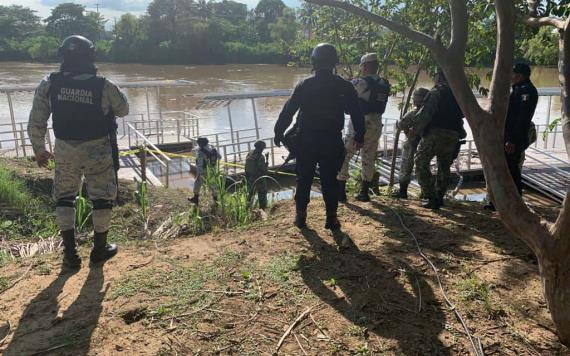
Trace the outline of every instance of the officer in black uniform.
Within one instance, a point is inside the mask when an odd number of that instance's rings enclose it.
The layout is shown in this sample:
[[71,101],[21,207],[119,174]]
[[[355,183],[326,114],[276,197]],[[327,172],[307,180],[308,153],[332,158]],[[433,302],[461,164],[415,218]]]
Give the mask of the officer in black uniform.
[[275,145],[280,146],[285,140],[284,133],[292,122],[294,114],[299,110],[296,124],[298,128],[296,169],[297,173],[296,208],[295,225],[300,228],[306,228],[307,207],[310,200],[310,192],[316,169],[318,165],[327,218],[325,228],[332,230],[340,230],[340,224],[337,218],[338,198],[338,183],[336,177],[344,160],[345,153],[342,135],[345,120],[344,113],[350,114],[355,133],[353,142],[358,148],[362,147],[365,133],[364,118],[359,106],[357,94],[352,84],[333,73],[339,60],[334,45],[324,43],[316,46],[311,55],[314,75],[300,82],[285,105],[275,126]]
[[[521,163],[522,156],[530,144],[530,137],[529,133],[531,129],[532,119],[535,112],[538,100],[538,93],[536,88],[530,80],[531,70],[530,65],[523,63],[516,63],[513,69],[512,80],[512,91],[509,100],[509,105],[505,125],[505,145],[504,147],[509,170],[517,188],[518,192],[522,195],[522,180]],[[484,207],[490,210],[494,210],[494,204],[491,202]]]

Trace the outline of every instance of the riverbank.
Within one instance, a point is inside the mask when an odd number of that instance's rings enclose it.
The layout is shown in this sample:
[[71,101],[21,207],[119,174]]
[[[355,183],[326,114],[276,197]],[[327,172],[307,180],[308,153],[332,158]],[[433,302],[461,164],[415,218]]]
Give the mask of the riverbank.
[[[522,354],[570,354],[557,341],[542,293],[536,262],[530,250],[505,230],[497,215],[483,212],[479,202],[452,202],[437,213],[421,209],[417,201],[395,201],[384,196],[377,197],[369,204],[346,204],[339,209],[345,235],[332,235],[324,229],[324,209],[319,199],[311,204],[308,230],[300,231],[291,225],[293,205],[290,201],[280,202],[271,211],[268,219],[259,219],[239,228],[219,229],[197,236],[190,231],[182,231],[167,238],[142,238],[140,229],[124,220],[138,215],[129,185],[123,185],[124,203],[116,210],[112,236],[122,245],[119,255],[101,267],[90,267],[86,265],[76,274],[62,270],[58,248],[33,258],[3,259],[0,266],[0,352],[9,355],[38,353],[62,354],[185,354],[192,353],[251,354],[274,353],[283,337],[282,354],[422,354],[463,355],[470,352],[471,345],[461,325],[446,303],[436,280],[436,275],[419,255],[410,232],[417,238],[423,251],[437,267],[444,290],[475,336],[480,338],[485,354],[517,355]],[[174,212],[186,210],[184,191],[149,188],[153,231]],[[48,194],[49,174],[23,162],[18,174],[28,182],[42,182],[34,195]],[[352,237],[355,246],[339,252],[335,241],[345,236]],[[530,204],[544,216],[554,218],[556,208]],[[83,244],[79,250],[85,261],[89,252],[89,244]]]

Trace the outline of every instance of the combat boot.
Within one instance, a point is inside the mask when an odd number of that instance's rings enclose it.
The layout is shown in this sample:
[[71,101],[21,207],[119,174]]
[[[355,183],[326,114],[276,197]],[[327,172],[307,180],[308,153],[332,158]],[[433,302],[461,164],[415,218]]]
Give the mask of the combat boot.
[[95,264],[109,259],[116,255],[118,251],[117,245],[113,244],[107,244],[107,239],[108,231],[103,233],[94,233],[94,244],[93,248],[91,252],[90,259],[91,263]]
[[427,202],[423,203],[422,202],[422,207],[425,208],[433,210],[438,210],[442,205],[439,199],[437,198],[430,198]]
[[485,210],[490,211],[496,211],[496,209],[493,203],[491,202],[488,203],[483,206],[484,211]]
[[61,234],[63,240],[64,250],[64,259],[63,263],[70,268],[77,269],[81,267],[81,259],[77,252],[76,246],[75,233],[73,229],[71,230],[62,231]]
[[355,197],[358,201],[365,202],[369,202],[370,200],[369,192],[370,186],[370,182],[366,181],[362,181],[361,185],[361,189],[359,194]]
[[307,227],[306,222],[307,214],[306,210],[302,211],[297,211],[296,214],[294,222],[294,225],[298,227],[299,229],[303,229]]
[[344,203],[348,202],[347,201],[346,185],[346,181],[339,180],[338,182],[339,188],[339,199],[338,197],[339,202]]
[[192,198],[188,198],[188,201],[196,205],[199,205],[199,197],[196,193]]
[[325,226],[325,229],[330,229],[328,230],[335,231],[340,230],[341,226],[336,214],[327,214]]
[[408,184],[406,183],[400,183],[399,191],[395,192],[391,195],[393,198],[404,199],[408,199]]

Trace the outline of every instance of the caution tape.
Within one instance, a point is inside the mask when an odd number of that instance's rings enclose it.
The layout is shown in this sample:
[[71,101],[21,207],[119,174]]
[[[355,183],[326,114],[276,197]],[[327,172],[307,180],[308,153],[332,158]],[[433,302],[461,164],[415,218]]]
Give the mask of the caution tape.
[[[173,153],[148,149],[144,148],[145,151],[151,153],[158,154],[166,156],[170,158],[182,158],[187,159],[191,158],[195,159],[196,155],[191,154],[187,154]],[[223,162],[218,163],[222,166],[232,167],[237,168],[241,168],[245,170],[245,165],[236,163]],[[118,154],[121,156],[127,156],[140,153],[144,149],[133,149],[135,150],[122,151]],[[287,176],[291,176],[295,177],[297,175],[293,173],[283,172],[276,170],[268,170],[268,172],[279,175]]]

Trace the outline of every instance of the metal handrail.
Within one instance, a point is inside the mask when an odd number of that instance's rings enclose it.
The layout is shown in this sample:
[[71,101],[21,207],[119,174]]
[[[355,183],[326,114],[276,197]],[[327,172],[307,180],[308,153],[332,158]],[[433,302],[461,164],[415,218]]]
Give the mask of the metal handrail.
[[[169,157],[153,143],[149,139],[130,124],[127,125],[129,132],[129,138],[131,129],[135,134],[135,135],[140,137],[143,141],[143,145],[145,149],[147,145],[153,149],[149,152],[166,170],[166,183],[165,185],[168,189],[169,183],[169,166],[172,159]],[[156,153],[162,157],[162,160],[156,154]]]

